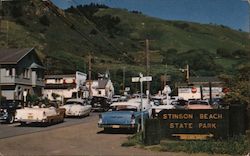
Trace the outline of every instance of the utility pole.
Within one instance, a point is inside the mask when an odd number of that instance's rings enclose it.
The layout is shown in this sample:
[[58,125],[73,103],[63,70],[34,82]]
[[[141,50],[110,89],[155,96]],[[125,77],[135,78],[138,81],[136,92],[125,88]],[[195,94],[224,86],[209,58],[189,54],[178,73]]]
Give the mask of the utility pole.
[[125,67],[123,67],[123,95],[125,91]]
[[186,68],[182,69],[181,67],[179,70],[185,73],[185,79],[188,84],[189,80],[190,75],[189,72],[190,74],[189,69],[190,71],[189,66],[187,63]]
[[88,61],[88,76],[89,90],[89,96],[93,97],[92,96],[92,88],[91,90],[92,80],[91,76],[92,72],[91,74],[92,70],[92,60],[91,62],[92,58],[92,57],[90,53],[89,52]]
[[166,86],[167,82],[167,63],[165,66],[165,71],[164,80],[164,84],[163,88]]
[[[146,62],[146,75],[149,76],[150,66],[149,51],[149,41],[147,38],[145,41],[145,48]],[[147,85],[147,90],[150,91],[150,83],[148,80]]]

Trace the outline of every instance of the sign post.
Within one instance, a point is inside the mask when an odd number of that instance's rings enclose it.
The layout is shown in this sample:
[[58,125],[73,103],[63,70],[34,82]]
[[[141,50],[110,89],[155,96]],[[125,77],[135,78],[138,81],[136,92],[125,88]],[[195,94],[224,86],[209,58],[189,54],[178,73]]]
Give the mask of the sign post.
[[140,107],[141,105],[141,130],[143,133],[144,129],[144,123],[143,119],[144,121],[143,108],[143,82],[146,81],[152,81],[152,77],[150,76],[143,77],[143,74],[141,73],[139,73],[139,77],[132,77],[132,82],[140,82],[140,90],[141,94],[140,95],[141,103]]

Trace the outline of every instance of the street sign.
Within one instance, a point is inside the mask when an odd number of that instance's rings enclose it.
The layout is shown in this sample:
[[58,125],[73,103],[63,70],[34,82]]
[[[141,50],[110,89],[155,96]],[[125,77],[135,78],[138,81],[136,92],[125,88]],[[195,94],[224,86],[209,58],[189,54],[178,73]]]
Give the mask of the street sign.
[[145,77],[140,77],[142,78],[138,77],[132,77],[132,82],[138,82],[143,81],[141,82],[148,81],[152,81],[152,77],[151,76],[147,76]]
[[148,77],[143,77],[142,76],[141,81],[152,81],[152,77],[150,76],[146,76]]
[[141,77],[132,77],[132,82],[139,82],[140,78]]

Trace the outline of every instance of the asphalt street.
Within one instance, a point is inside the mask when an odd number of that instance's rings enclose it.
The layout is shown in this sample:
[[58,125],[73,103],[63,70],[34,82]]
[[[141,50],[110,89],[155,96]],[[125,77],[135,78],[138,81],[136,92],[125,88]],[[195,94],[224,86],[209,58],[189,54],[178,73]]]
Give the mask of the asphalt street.
[[21,126],[20,123],[9,124],[1,123],[0,126],[0,139],[6,138],[13,137],[26,134],[33,133],[50,130],[59,128],[66,127],[83,123],[92,122],[96,116],[98,116],[99,113],[90,113],[92,114],[88,117],[78,118],[65,118],[63,123],[56,124],[45,127],[43,125],[35,124],[29,124],[25,126]]

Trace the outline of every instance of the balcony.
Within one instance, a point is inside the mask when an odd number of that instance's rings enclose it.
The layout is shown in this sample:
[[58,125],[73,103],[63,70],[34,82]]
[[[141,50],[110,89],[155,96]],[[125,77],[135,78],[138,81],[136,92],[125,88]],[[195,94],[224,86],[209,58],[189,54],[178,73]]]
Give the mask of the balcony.
[[0,81],[1,84],[4,85],[9,85],[20,84],[25,85],[40,86],[44,86],[44,82],[43,79],[35,79],[37,80],[32,82],[32,79],[30,78],[21,78],[13,76],[1,76]]

